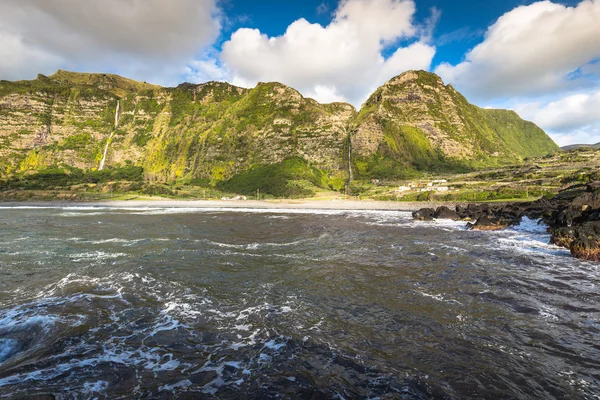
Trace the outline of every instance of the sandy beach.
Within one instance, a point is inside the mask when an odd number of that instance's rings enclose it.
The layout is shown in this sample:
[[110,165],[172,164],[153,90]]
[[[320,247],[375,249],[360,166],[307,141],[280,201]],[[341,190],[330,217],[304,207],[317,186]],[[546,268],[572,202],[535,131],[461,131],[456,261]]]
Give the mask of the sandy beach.
[[6,202],[0,203],[0,208],[13,207],[101,207],[128,208],[132,207],[149,208],[219,208],[282,209],[290,209],[367,210],[414,211],[424,207],[437,207],[443,205],[454,206],[455,203],[375,201],[365,200],[274,200],[258,201],[254,200],[238,201],[212,200],[128,200],[124,201],[65,202],[58,201]]

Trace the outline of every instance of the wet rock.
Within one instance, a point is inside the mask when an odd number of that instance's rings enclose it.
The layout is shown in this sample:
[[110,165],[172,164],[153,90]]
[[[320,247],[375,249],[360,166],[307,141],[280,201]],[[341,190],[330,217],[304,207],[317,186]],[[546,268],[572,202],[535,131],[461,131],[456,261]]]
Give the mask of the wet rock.
[[593,261],[600,261],[600,220],[589,220],[573,228],[575,238],[570,245],[571,254],[578,258]]
[[456,221],[461,219],[461,218],[458,213],[454,210],[452,210],[445,206],[441,206],[436,210],[434,214],[434,218],[439,219],[448,219]]
[[434,219],[434,217],[435,211],[431,208],[423,208],[419,210],[412,213],[413,218],[417,220],[426,221],[430,221]]
[[552,235],[550,241],[550,243],[561,247],[570,248],[571,243],[575,240],[575,233],[572,227],[559,227],[561,228],[556,228],[552,230]]
[[488,215],[490,212],[489,206],[478,204],[469,204],[466,208],[464,214],[466,219],[475,220],[475,221],[485,215]]
[[570,249],[573,256],[587,260],[600,261],[600,181],[587,184],[580,184],[571,186],[559,192],[559,194],[550,200],[545,198],[532,202],[500,204],[483,204],[471,203],[466,206],[458,205],[455,212],[447,207],[441,207],[436,210],[425,208],[413,213],[413,217],[418,220],[447,219],[474,221],[467,224],[467,228],[472,230],[487,231],[500,230],[520,223],[523,217],[527,217],[531,219],[542,219],[549,227],[548,231],[552,234],[550,243]]
[[475,224],[469,223],[467,227],[472,230],[485,231],[493,231],[500,230],[519,223],[521,218],[506,218],[503,216],[491,216],[485,215],[479,218],[478,218]]
[[595,237],[583,237],[576,239],[572,242],[570,246],[570,250],[573,256],[580,259],[592,261],[600,262],[600,235]]
[[600,192],[595,193],[591,192],[587,192],[578,196],[572,201],[571,206],[575,210],[579,209],[579,210],[583,211],[584,206],[590,209],[600,209]]

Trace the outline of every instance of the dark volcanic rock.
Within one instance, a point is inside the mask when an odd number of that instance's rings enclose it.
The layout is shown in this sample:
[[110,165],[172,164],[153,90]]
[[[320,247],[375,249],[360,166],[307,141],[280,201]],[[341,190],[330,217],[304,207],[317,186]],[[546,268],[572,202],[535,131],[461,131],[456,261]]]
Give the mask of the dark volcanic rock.
[[[578,258],[594,261],[600,261],[600,220],[588,220],[574,227],[574,233],[575,239],[571,242],[569,247],[573,255]],[[600,214],[597,212],[589,214],[589,216]]]
[[475,230],[483,231],[500,230],[519,223],[521,219],[520,217],[507,218],[503,216],[492,216],[484,215],[477,220],[475,224],[468,223],[468,229]]
[[596,181],[594,182],[589,183],[586,185],[586,189],[590,192],[593,192],[599,190],[600,190],[600,181]]
[[562,190],[552,199],[542,199],[532,202],[501,204],[470,204],[466,206],[458,205],[455,211],[443,206],[436,210],[425,208],[413,213],[414,218],[420,220],[445,219],[472,221],[477,222],[467,224],[468,229],[485,231],[490,230],[500,230],[520,223],[523,217],[527,217],[531,219],[541,219],[549,226],[549,230],[552,234],[551,243],[568,248],[575,257],[588,260],[600,261],[600,181],[586,184],[580,184],[571,186]]
[[456,221],[461,219],[461,218],[457,212],[445,206],[441,206],[436,210],[434,214],[434,218],[439,219],[450,219]]
[[570,250],[573,256],[581,259],[600,262],[600,237],[597,236],[592,238],[585,237],[579,238],[572,242],[570,246]]
[[423,208],[419,210],[412,213],[413,218],[418,220],[425,221],[430,221],[434,219],[434,210],[431,208]]
[[549,243],[559,246],[563,247],[570,248],[571,243],[575,240],[575,233],[573,227],[559,227],[561,228],[556,228],[552,230],[552,235]]

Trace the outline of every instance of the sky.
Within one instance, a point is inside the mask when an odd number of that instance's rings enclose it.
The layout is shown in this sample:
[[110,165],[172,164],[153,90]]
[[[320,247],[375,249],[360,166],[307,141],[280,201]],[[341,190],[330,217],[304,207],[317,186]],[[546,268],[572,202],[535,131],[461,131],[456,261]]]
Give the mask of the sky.
[[435,72],[465,95],[470,102],[479,106],[512,109],[540,126],[560,145],[600,142],[600,0],[539,1],[519,0],[256,0],[1,0],[0,5],[0,80],[34,79],[38,73],[49,75],[60,69],[83,72],[115,73],[134,79],[173,87],[182,82],[200,83],[212,80],[226,81],[239,86],[252,87],[258,82],[280,81],[321,102],[346,101],[358,108],[378,86],[407,70],[420,69]]

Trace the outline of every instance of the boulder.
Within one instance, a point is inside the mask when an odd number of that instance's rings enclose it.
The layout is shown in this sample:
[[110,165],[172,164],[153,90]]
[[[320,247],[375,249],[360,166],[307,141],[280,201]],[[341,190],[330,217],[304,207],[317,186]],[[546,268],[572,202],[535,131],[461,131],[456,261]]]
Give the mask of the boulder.
[[521,218],[507,218],[503,216],[492,216],[484,215],[477,219],[476,224],[468,224],[468,229],[482,231],[491,231],[500,230],[519,223]]
[[489,205],[475,204],[468,204],[466,207],[462,206],[457,206],[456,211],[460,218],[467,221],[474,221],[478,219],[484,215],[487,215],[491,213]]
[[593,181],[595,182],[591,182],[586,185],[586,190],[589,192],[594,192],[600,190],[600,181]]
[[413,218],[417,220],[426,221],[430,221],[434,219],[434,217],[435,211],[431,208],[423,208],[419,210],[412,213]]
[[571,244],[575,239],[575,233],[573,227],[559,227],[551,230],[552,235],[550,241],[550,243],[561,247],[570,248]]
[[457,212],[445,206],[441,206],[436,210],[434,214],[434,218],[439,219],[446,219],[455,220],[453,221],[461,220],[461,218]]
[[559,227],[552,230],[551,243],[568,248],[569,248],[573,256],[582,259],[594,261],[600,261],[600,211],[596,210],[581,216],[586,219],[578,224],[568,227]]
[[572,255],[577,258],[585,260],[600,262],[600,235],[595,237],[581,237],[573,241],[570,246],[570,250]]
[[588,206],[585,208],[594,209],[600,209],[600,192],[597,193],[587,192],[576,197],[571,203],[571,207],[576,210],[583,210],[583,206]]

